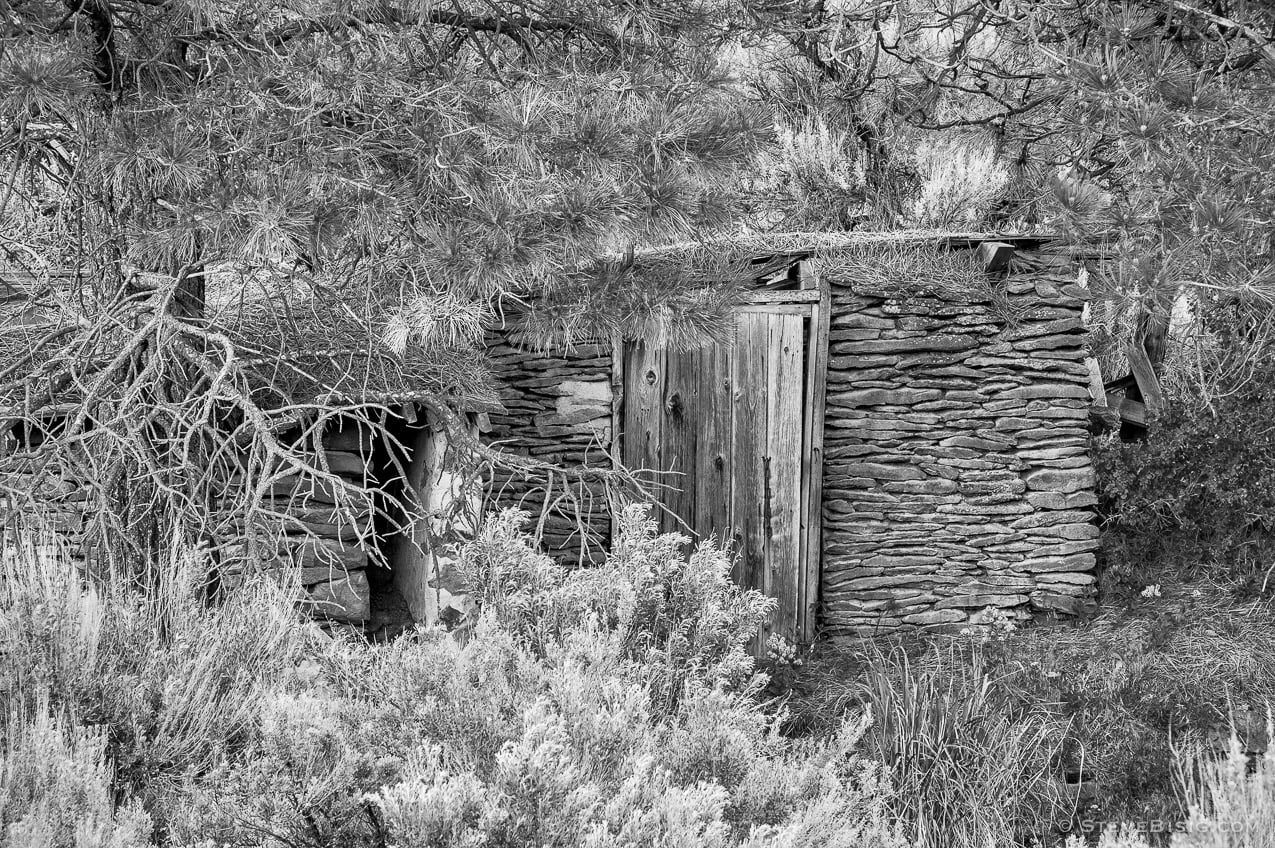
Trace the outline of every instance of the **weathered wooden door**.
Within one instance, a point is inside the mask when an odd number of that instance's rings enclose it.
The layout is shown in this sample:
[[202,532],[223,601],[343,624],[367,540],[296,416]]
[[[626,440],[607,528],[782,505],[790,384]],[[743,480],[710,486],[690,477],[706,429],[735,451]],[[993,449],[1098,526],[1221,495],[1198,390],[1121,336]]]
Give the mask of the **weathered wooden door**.
[[641,341],[627,344],[623,362],[622,458],[628,468],[665,472],[661,529],[728,542],[737,557],[732,577],[777,599],[779,605],[770,626],[760,635],[780,634],[792,641],[809,641],[813,631],[818,552],[810,544],[817,539],[818,499],[816,494],[822,426],[816,434],[813,419],[822,412],[823,362],[818,333],[820,291],[761,292],[766,301],[737,309],[734,342],[690,351],[669,350]]

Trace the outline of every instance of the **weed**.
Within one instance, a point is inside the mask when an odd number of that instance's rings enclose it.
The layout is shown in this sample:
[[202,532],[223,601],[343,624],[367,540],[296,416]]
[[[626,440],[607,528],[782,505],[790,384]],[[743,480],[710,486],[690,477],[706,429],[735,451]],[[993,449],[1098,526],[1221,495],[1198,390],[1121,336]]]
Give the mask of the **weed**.
[[1050,766],[1062,743],[1061,728],[1041,713],[1018,709],[985,666],[977,651],[969,659],[952,650],[941,665],[917,668],[901,649],[890,656],[882,655],[866,675],[861,690],[863,702],[870,707],[875,721],[867,736],[873,754],[883,763],[896,789],[894,802],[914,844],[925,846],[978,846],[1001,843],[1009,836],[1044,832],[1055,819],[1060,802]]

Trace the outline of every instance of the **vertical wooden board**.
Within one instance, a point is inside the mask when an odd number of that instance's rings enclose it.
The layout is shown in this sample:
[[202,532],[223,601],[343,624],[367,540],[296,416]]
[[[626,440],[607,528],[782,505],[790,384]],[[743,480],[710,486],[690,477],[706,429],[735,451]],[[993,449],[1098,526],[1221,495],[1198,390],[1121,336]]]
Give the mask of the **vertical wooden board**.
[[827,281],[817,277],[817,271],[803,267],[803,279],[808,279],[820,292],[820,300],[812,315],[806,353],[808,362],[805,419],[805,433],[803,480],[805,488],[803,556],[805,572],[801,589],[801,606],[798,618],[798,637],[803,644],[814,642],[817,620],[823,554],[822,523],[823,468],[827,364],[831,306],[830,288]]
[[769,463],[766,454],[768,376],[767,355],[769,318],[765,314],[745,313],[737,317],[737,338],[733,360],[732,426],[733,434],[732,488],[731,495],[734,539],[738,547],[738,560],[732,575],[741,585],[762,590],[765,584],[764,544],[765,516],[771,495],[768,489]]
[[703,537],[715,536],[719,543],[730,545],[734,534],[732,524],[731,483],[733,471],[734,440],[732,411],[734,386],[732,370],[733,346],[715,345],[699,351],[698,356],[702,387],[699,400],[700,430],[699,460],[695,481],[695,507],[693,523]]
[[[625,371],[627,346],[622,337],[617,334],[611,338],[611,376],[612,398],[611,421],[611,437],[609,447],[611,464],[617,460],[624,465],[624,445]],[[608,485],[607,510],[609,517],[609,535],[612,542],[619,536],[619,504],[613,500],[613,492]]]
[[1142,400],[1148,409],[1154,412],[1158,412],[1164,408],[1163,394],[1156,374],[1145,348],[1140,344],[1135,344],[1128,348],[1125,353],[1139,389],[1142,395]]
[[[687,533],[688,527],[694,539],[705,530],[696,523],[696,478],[700,470],[702,382],[699,351],[668,351],[665,356],[665,380],[662,400],[661,445],[662,469],[671,473],[665,478],[664,503],[669,510],[661,515],[661,531]],[[678,522],[674,516],[680,517],[687,527]]]
[[779,602],[769,630],[791,641],[796,641],[800,589],[803,572],[801,560],[803,424],[804,364],[803,317],[784,314],[769,316],[768,339],[767,415],[766,448],[769,499],[766,506],[763,559],[765,564],[765,592]]
[[625,376],[626,394],[624,412],[624,437],[622,443],[622,458],[626,466],[632,469],[661,469],[660,452],[661,398],[664,380],[664,352],[643,341],[636,341],[627,346],[625,358]]

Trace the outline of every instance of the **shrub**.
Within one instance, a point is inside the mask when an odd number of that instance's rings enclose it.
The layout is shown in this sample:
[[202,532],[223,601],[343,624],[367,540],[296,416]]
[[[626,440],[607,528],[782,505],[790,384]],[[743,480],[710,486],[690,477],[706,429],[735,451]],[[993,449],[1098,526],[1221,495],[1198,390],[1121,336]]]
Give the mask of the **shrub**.
[[1103,585],[1126,596],[1160,580],[1157,575],[1177,568],[1214,577],[1233,576],[1250,581],[1250,589],[1275,589],[1267,568],[1275,543],[1275,426],[1275,363],[1267,362],[1235,390],[1218,396],[1211,403],[1180,401],[1152,423],[1145,442],[1126,443],[1110,438],[1101,441],[1096,458],[1100,491],[1109,514],[1105,537],[1108,564]]
[[[621,534],[606,568],[569,573],[550,568],[515,531],[520,521],[510,513],[489,524],[464,565],[476,595],[496,597],[485,578],[516,587],[519,603],[494,602],[462,655],[477,651],[485,640],[504,640],[499,668],[509,670],[535,656],[542,674],[536,687],[524,692],[519,735],[504,742],[492,763],[475,762],[463,739],[438,736],[406,755],[402,780],[369,796],[381,811],[392,839],[405,846],[480,844],[590,846],[895,844],[898,839],[887,819],[883,787],[872,767],[851,754],[858,739],[855,727],[821,746],[782,739],[776,717],[766,715],[752,696],[758,685],[746,647],[770,606],[766,600],[729,582],[729,564],[721,551],[706,546],[685,558],[680,536],[657,536],[643,509],[631,509],[623,517]],[[502,679],[491,668],[478,679]],[[483,692],[471,694],[482,714]]]
[[1269,748],[1264,755],[1254,758],[1247,756],[1238,737],[1233,732],[1227,754],[1221,757],[1195,757],[1187,762],[1182,782],[1189,814],[1175,845],[1208,848],[1237,845],[1254,846],[1275,844],[1275,751]]
[[[467,574],[486,609],[462,642],[439,630],[418,630],[388,645],[317,636],[289,612],[285,597],[267,585],[246,588],[218,602],[200,596],[197,561],[185,559],[143,593],[109,576],[93,584],[59,561],[17,570],[2,591],[5,649],[18,651],[18,672],[7,677],[6,755],[25,756],[33,746],[56,752],[22,771],[7,758],[2,810],[30,844],[79,845],[82,834],[119,848],[144,842],[152,828],[160,844],[212,848],[379,848],[383,846],[768,846],[899,845],[881,771],[855,753],[865,724],[848,723],[831,739],[792,741],[778,733],[783,716],[770,713],[756,697],[763,682],[746,650],[770,602],[732,584],[723,552],[707,546],[685,557],[680,537],[658,537],[642,510],[633,510],[607,566],[568,574],[533,551],[513,514],[496,518],[465,553]],[[24,742],[15,709],[29,703],[67,718],[60,746]],[[28,809],[45,810],[50,823],[24,818]],[[39,685],[56,686],[41,702]],[[46,764],[74,762],[61,772]]]
[[[1171,834],[1171,848],[1253,848],[1275,845],[1275,750],[1254,759],[1247,756],[1238,738],[1232,734],[1229,750],[1222,757],[1186,754],[1179,762],[1180,787],[1184,794],[1189,814],[1183,822],[1146,821],[1130,822],[1107,828],[1096,841],[1096,848],[1149,848],[1154,844],[1163,844],[1164,834]],[[1065,848],[1086,848],[1086,840],[1078,834],[1068,839]]]
[[746,647],[774,610],[775,601],[756,591],[740,589],[730,578],[731,562],[725,550],[703,543],[687,559],[681,550],[688,540],[676,534],[656,535],[656,525],[645,506],[627,507],[620,519],[620,534],[609,563],[628,590],[618,610],[623,656],[639,668],[657,704],[674,709],[682,687],[693,680],[706,686],[736,688],[752,683],[753,660]]
[[4,744],[0,752],[0,843],[15,848],[140,848],[151,845],[151,821],[135,802],[115,808],[110,770],[105,754],[105,739],[101,729],[70,726],[51,715],[47,699],[41,699],[33,711],[12,707],[6,718]]
[[895,806],[914,845],[925,846],[979,846],[1000,844],[1049,831],[1059,800],[1049,768],[1063,741],[1059,727],[1040,712],[1017,708],[1006,690],[987,671],[977,651],[969,659],[952,650],[940,665],[917,668],[901,649],[890,656],[879,656],[867,671],[859,693],[875,720],[867,736],[872,752],[882,761],[893,782]]
[[22,545],[5,545],[0,552],[0,658],[0,695],[8,712],[25,712],[35,707],[34,699],[52,696],[57,707],[93,686],[105,618],[102,595],[92,586],[85,584],[60,555],[56,545],[27,538]]
[[568,572],[531,548],[528,540],[517,532],[527,516],[508,509],[488,523],[462,556],[459,570],[469,590],[496,624],[540,653],[569,641],[568,635],[591,622],[618,640],[616,659],[628,663],[629,672],[640,677],[661,710],[675,710],[683,688],[692,682],[738,689],[753,684],[754,662],[746,647],[775,607],[773,600],[756,591],[741,589],[730,578],[731,562],[725,550],[703,543],[688,556],[682,552],[689,540],[677,534],[658,535],[647,506],[628,506],[620,515],[619,534],[605,566]]
[[106,755],[114,765],[114,789],[150,803],[191,771],[208,770],[231,749],[244,744],[255,729],[275,678],[299,645],[299,620],[276,587],[265,581],[244,586],[218,605],[201,598],[200,564],[193,557],[177,557],[158,582],[143,592],[115,576],[90,581],[52,545],[27,544],[7,547],[0,556],[0,655],[6,659],[0,671],[0,705],[10,716],[33,713],[43,698],[74,727],[100,727]]

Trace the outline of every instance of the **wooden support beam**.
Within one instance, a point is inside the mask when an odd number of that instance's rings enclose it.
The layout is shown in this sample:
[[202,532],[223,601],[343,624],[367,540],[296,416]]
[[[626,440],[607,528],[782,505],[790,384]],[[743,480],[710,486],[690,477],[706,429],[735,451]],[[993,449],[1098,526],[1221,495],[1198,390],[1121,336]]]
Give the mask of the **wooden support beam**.
[[1146,427],[1148,422],[1148,410],[1145,404],[1127,398],[1115,393],[1108,393],[1106,397],[1106,404],[1119,413],[1122,421],[1140,426]]
[[765,290],[748,292],[744,297],[744,301],[749,304],[790,303],[817,303],[820,299],[820,291],[811,289],[790,289],[788,290]]
[[990,272],[1005,270],[1008,266],[1015,252],[1015,247],[1011,244],[1005,242],[992,241],[979,244],[979,252],[984,264],[984,270]]
[[1103,386],[1108,393],[1115,391],[1122,391],[1136,385],[1136,380],[1132,374],[1128,374],[1123,377],[1104,381]]
[[827,391],[826,382],[831,311],[830,284],[818,274],[814,264],[807,260],[801,263],[799,275],[802,282],[819,295],[819,300],[814,303],[808,329],[806,395],[808,407],[806,411],[802,476],[803,482],[802,516],[804,522],[800,558],[803,570],[800,580],[797,640],[804,644],[812,644],[817,630],[823,555],[822,519],[825,404]]
[[1147,409],[1153,412],[1161,412],[1164,407],[1164,398],[1151,362],[1145,350],[1141,345],[1137,344],[1132,346],[1126,353],[1130,366]]
[[[618,334],[611,337],[611,358],[610,381],[612,393],[610,440],[607,446],[612,464],[622,463],[624,434],[623,430],[625,394],[625,367],[626,343],[622,336]],[[610,538],[613,545],[619,536],[620,528],[619,520],[620,504],[611,502],[608,511],[610,518]],[[609,491],[609,498],[614,500]]]
[[816,304],[806,303],[778,303],[764,304],[746,303],[736,307],[733,311],[737,314],[751,313],[776,314],[785,314],[810,315]]
[[1107,405],[1105,389],[1099,364],[1095,357],[1087,357],[1085,361],[1086,366],[1089,372],[1089,385],[1091,396],[1095,405]]

